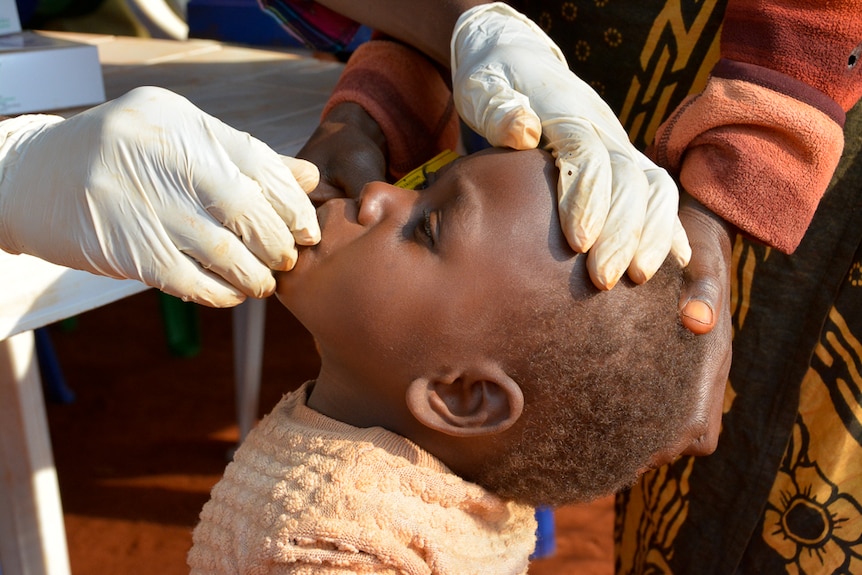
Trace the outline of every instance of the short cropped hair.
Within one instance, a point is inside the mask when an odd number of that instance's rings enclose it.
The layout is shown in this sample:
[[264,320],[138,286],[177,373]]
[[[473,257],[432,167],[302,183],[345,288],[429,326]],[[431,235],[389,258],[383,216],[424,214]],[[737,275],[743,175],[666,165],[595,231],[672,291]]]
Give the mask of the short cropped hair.
[[703,342],[682,326],[677,311],[683,271],[670,258],[652,279],[639,286],[625,279],[610,291],[591,290],[587,297],[575,297],[552,289],[537,295],[519,318],[524,336],[505,344],[504,357],[516,359],[508,374],[521,385],[525,398],[521,432],[504,450],[504,456],[485,463],[470,480],[503,497],[535,505],[556,505],[589,501],[631,486],[654,454],[674,443],[694,405],[696,392],[693,379],[703,355]]

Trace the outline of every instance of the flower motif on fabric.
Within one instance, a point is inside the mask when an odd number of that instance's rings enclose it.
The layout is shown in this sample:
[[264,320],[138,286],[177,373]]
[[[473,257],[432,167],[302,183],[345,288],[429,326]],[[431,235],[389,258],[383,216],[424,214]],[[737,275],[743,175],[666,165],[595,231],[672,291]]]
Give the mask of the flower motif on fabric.
[[573,21],[577,18],[578,8],[574,2],[563,2],[561,8],[561,14],[563,18],[568,21]]
[[764,516],[763,539],[785,559],[788,573],[800,574],[850,572],[849,566],[862,560],[862,509],[856,501],[839,491],[838,487],[823,475],[816,464],[798,463],[788,471],[780,471],[777,483],[782,484],[782,489],[772,491]]
[[591,52],[589,43],[583,40],[580,40],[575,44],[574,49],[574,55],[575,59],[582,62],[586,61],[589,57]]
[[621,45],[623,40],[622,37],[622,33],[616,28],[608,28],[604,33],[604,39],[607,44],[611,47],[617,47]]
[[862,287],[862,262],[854,262],[854,264],[852,265],[848,275],[848,279],[850,283],[853,287]]
[[596,81],[591,81],[589,84],[591,88],[597,92],[601,97],[605,97],[606,91],[606,87],[603,83]]
[[549,12],[542,12],[539,16],[536,22],[545,33],[550,34],[551,32],[553,20]]

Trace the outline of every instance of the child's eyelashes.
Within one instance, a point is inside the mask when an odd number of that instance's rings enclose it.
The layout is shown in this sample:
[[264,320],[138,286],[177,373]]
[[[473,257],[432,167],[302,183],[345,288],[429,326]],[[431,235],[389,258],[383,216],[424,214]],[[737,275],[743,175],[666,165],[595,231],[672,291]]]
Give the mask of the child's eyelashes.
[[435,243],[434,236],[431,223],[431,212],[427,209],[423,209],[423,225],[424,231],[426,235],[429,239],[433,245]]
[[420,242],[432,249],[436,247],[437,242],[436,217],[436,212],[427,208],[423,208],[421,214],[416,223],[414,229],[414,234]]

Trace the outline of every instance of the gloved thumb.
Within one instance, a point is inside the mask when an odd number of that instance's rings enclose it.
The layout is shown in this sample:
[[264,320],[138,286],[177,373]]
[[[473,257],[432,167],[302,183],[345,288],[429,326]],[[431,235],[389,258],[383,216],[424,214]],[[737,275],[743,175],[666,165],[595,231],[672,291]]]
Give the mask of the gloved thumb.
[[539,143],[542,132],[541,121],[530,105],[528,97],[514,89],[505,75],[495,72],[492,67],[483,67],[473,70],[469,77],[464,79],[460,89],[454,92],[456,108],[461,116],[472,129],[485,137],[493,147],[507,147],[519,150],[535,148]]
[[311,193],[318,185],[320,181],[320,172],[316,165],[308,161],[303,159],[280,155],[280,158],[283,164],[290,169],[297,182],[306,193]]

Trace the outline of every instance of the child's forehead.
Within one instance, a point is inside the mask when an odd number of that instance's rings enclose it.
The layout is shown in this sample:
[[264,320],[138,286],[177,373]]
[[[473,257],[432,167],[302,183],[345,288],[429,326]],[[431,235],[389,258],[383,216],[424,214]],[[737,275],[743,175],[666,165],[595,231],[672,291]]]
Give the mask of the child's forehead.
[[475,191],[482,199],[475,204],[493,205],[508,202],[515,208],[495,213],[502,219],[492,223],[499,239],[499,250],[492,255],[504,266],[507,260],[516,265],[506,270],[514,285],[526,277],[540,283],[547,282],[543,287],[555,285],[580,299],[592,284],[586,271],[585,260],[570,247],[561,227],[556,194],[558,171],[550,154],[541,150],[518,151],[506,149],[492,149],[463,157],[442,167],[431,183],[439,182],[444,186],[450,184]]
[[525,197],[543,204],[554,205],[556,182],[558,172],[550,154],[539,149],[525,150],[516,150],[497,148],[490,148],[469,155],[456,158],[427,172],[427,183],[429,187],[440,180],[465,178],[482,193],[501,193],[504,189],[512,190]]

